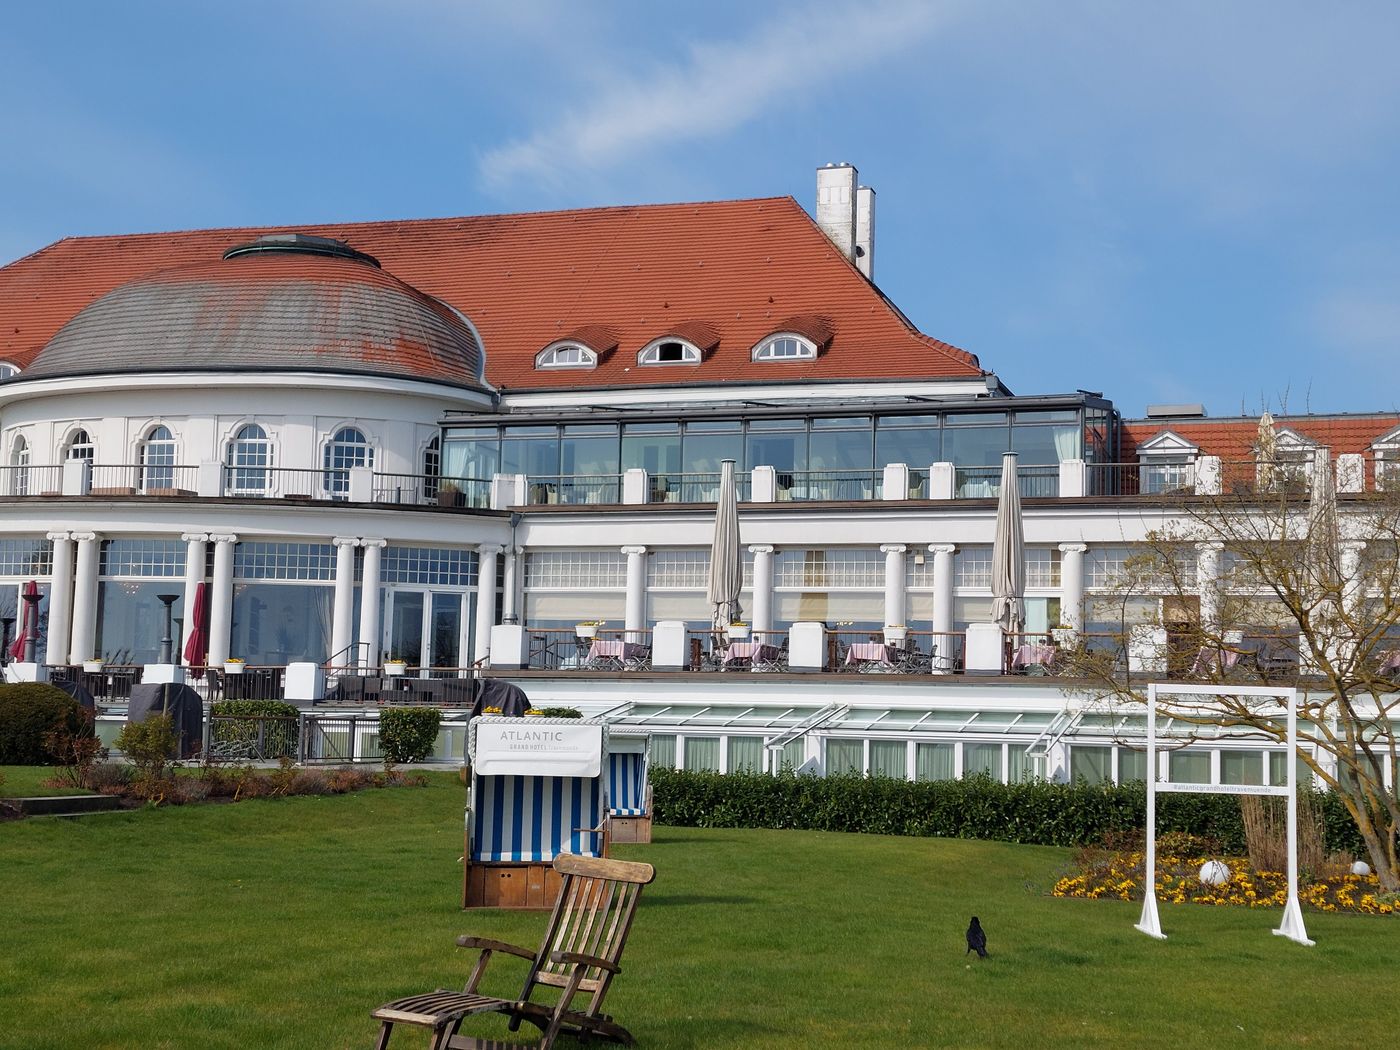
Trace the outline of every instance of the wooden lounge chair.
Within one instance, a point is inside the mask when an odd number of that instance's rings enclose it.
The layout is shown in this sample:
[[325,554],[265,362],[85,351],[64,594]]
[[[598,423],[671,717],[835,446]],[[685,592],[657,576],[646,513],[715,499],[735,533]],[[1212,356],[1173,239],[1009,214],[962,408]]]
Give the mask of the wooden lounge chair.
[[[462,991],[441,990],[391,1001],[371,1013],[382,1024],[377,1050],[386,1050],[394,1024],[416,1025],[432,1030],[431,1050],[488,1050],[523,1045],[457,1035],[464,1018],[476,1014],[497,1013],[510,1015],[510,1031],[517,1031],[522,1020],[542,1030],[540,1041],[526,1045],[548,1050],[560,1033],[582,1038],[596,1036],[631,1045],[632,1035],[601,1010],[612,980],[621,972],[619,963],[643,888],[655,878],[652,865],[563,854],[555,858],[554,865],[563,882],[538,951],[483,938],[464,936],[457,938],[458,946],[478,951],[478,958]],[[493,953],[502,952],[528,961],[529,968],[518,1000],[503,999],[482,995],[477,990]],[[560,989],[558,1000],[552,1004],[531,1001],[532,994],[541,985]],[[574,1007],[575,997],[588,996],[581,1009]]]

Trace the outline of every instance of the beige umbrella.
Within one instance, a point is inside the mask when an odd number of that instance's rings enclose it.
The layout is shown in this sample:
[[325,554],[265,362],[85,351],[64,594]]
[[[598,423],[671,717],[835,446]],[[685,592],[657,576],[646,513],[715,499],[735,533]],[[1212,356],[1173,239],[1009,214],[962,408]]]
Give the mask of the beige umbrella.
[[1257,449],[1257,474],[1258,486],[1262,491],[1273,488],[1275,476],[1275,462],[1277,451],[1277,444],[1273,418],[1267,410],[1262,413],[1259,420],[1256,445]]
[[726,633],[730,624],[737,622],[741,614],[740,601],[743,578],[741,561],[736,489],[733,460],[724,460],[721,465],[721,477],[716,509],[715,528],[711,551],[707,598],[713,608],[713,628],[718,633]]
[[1017,474],[1017,454],[1009,452],[1004,454],[993,551],[992,576],[992,619],[1008,632],[1020,633],[1025,623],[1024,595],[1026,574],[1021,502]]
[[1338,505],[1330,448],[1318,446],[1313,454],[1308,522],[1307,547],[1311,582],[1322,595],[1335,587],[1339,554]]

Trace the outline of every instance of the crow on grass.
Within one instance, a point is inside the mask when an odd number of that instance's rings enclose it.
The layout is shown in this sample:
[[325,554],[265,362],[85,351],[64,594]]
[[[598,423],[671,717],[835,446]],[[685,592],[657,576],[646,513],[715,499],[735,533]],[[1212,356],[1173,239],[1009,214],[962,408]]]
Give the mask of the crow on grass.
[[975,951],[980,958],[988,958],[986,947],[986,935],[979,922],[978,918],[974,915],[966,932],[967,954]]

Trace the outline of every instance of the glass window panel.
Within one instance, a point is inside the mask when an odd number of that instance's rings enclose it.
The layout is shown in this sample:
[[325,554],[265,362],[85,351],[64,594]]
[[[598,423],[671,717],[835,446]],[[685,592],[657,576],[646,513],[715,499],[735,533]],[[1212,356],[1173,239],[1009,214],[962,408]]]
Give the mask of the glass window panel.
[[650,474],[681,473],[681,436],[679,423],[624,424],[622,435],[622,469],[646,469]]
[[893,741],[877,740],[870,743],[870,774],[899,779],[907,779],[907,747],[904,741],[900,740]]
[[1111,760],[1112,748],[1105,746],[1090,746],[1074,744],[1070,749],[1070,778],[1072,782],[1082,780],[1090,784],[1098,784],[1111,782]]
[[560,474],[573,476],[612,475],[620,473],[620,459],[619,442],[616,426],[603,427],[593,426],[564,426],[560,449]]
[[605,629],[622,627],[625,617],[625,594],[616,592],[558,591],[526,591],[524,603],[525,623],[536,628],[565,628],[588,620],[603,620]]
[[[1269,785],[1274,786],[1286,786],[1287,779],[1286,753],[1281,751],[1274,751],[1269,753]],[[1313,784],[1313,772],[1301,756],[1296,759],[1297,773],[1297,783],[1300,788],[1311,788]]]
[[559,464],[560,445],[557,427],[505,427],[501,445],[501,472],[511,474],[524,474],[532,476],[556,476],[560,473]]
[[864,752],[863,741],[856,739],[847,739],[829,738],[825,741],[826,767],[826,774],[864,773]]
[[104,660],[112,664],[139,664],[156,663],[164,630],[164,610],[157,593],[176,593],[181,596],[172,605],[172,653],[177,659],[180,647],[180,627],[175,622],[183,617],[183,590],[164,582],[104,581],[98,584],[97,638],[96,650]]
[[138,576],[183,577],[185,572],[186,546],[182,541],[173,539],[115,539],[104,542],[100,554],[99,574],[103,576]]
[[1009,450],[1009,429],[1004,427],[947,428],[943,434],[943,460],[962,466],[1000,468],[1003,454]]
[[253,664],[283,665],[295,661],[323,662],[329,655],[333,594],[333,586],[291,586],[272,583],[239,583],[235,585],[232,614],[233,624],[231,653]]
[[1002,780],[1002,746],[998,744],[963,744],[964,758],[963,777],[985,774],[998,781]]
[[[737,424],[722,423],[718,424],[687,424],[684,442],[683,470],[687,473],[720,473],[723,459],[733,459],[736,464],[736,471],[745,469],[743,436]],[[709,427],[726,427],[722,432],[711,431]]]
[[814,420],[814,429],[809,441],[808,470],[871,470],[873,462],[873,432],[870,428],[870,420],[866,420],[838,421],[859,423],[862,427],[837,430],[829,428],[818,430]]
[[798,739],[784,745],[781,757],[781,768],[796,769],[806,761],[805,740]]
[[1029,745],[1008,745],[1008,778],[1010,782],[1020,782],[1044,778],[1044,758],[1029,757]]
[[653,734],[650,738],[650,760],[655,766],[666,768],[675,768],[676,750],[676,736],[669,734]]
[[439,586],[475,586],[477,579],[477,552],[465,550],[398,546],[390,545],[383,550],[381,564],[381,581],[385,583],[412,583]]
[[1260,751],[1230,750],[1221,750],[1220,780],[1222,784],[1249,785],[1259,785],[1263,783],[1263,758]]
[[1146,782],[1146,752],[1123,747],[1118,747],[1118,783]]
[[959,547],[954,553],[954,586],[961,588],[990,588],[992,572],[992,546],[979,546],[977,547]]
[[455,429],[447,431],[443,444],[442,457],[442,477],[455,479],[489,479],[495,474],[501,472],[500,461],[500,443],[496,427]]
[[[746,463],[748,468],[760,466],[770,466],[780,473],[807,470],[807,436],[804,420],[756,420],[749,423],[746,444]],[[787,478],[788,483],[785,487],[780,476],[779,487],[791,488],[792,478]]]
[[945,416],[945,424],[949,426],[976,425],[988,426],[994,424],[1004,424],[1007,420],[1007,414],[1003,412],[989,412],[985,413],[950,413]]
[[1210,783],[1210,752],[1181,750],[1170,753],[1169,770],[1171,780],[1180,783]]
[[262,542],[239,542],[235,547],[234,564],[234,578],[258,580],[333,580],[335,572],[335,548],[329,544]]
[[719,746],[720,742],[718,737],[691,737],[687,736],[684,745],[684,769],[716,772],[720,769],[719,761]]
[[1068,459],[1080,458],[1081,450],[1080,442],[1081,434],[1079,426],[1035,426],[1013,425],[1010,450],[1017,452],[1019,465],[1052,465]]
[[954,776],[954,743],[942,743],[919,742],[916,746],[916,759],[915,778],[920,781],[943,780],[951,780]]
[[727,771],[731,773],[740,772],[763,772],[763,739],[759,737],[729,736],[728,740]]
[[[941,432],[937,425],[937,417],[881,417],[877,422],[875,449],[875,465],[881,467],[893,463],[905,463],[913,469],[926,470],[928,466],[941,460]],[[912,420],[932,420],[927,425],[919,426],[908,423]]]
[[0,539],[0,576],[10,576],[23,577],[52,575],[52,543],[46,539]]

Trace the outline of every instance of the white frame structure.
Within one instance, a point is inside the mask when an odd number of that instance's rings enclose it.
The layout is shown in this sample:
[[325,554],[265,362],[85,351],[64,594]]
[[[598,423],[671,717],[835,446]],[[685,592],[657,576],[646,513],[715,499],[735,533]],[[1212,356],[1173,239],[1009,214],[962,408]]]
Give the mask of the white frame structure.
[[[1274,933],[1306,946],[1315,944],[1307,935],[1301,911],[1298,888],[1297,833],[1297,690],[1254,686],[1179,685],[1172,683],[1150,683],[1148,687],[1147,748],[1147,814],[1144,901],[1140,919],[1135,928],[1156,939],[1166,939],[1160,924],[1156,894],[1156,795],[1158,791],[1197,793],[1282,796],[1287,798],[1288,894],[1281,923]],[[1256,785],[1194,784],[1160,780],[1156,738],[1157,699],[1159,693],[1170,695],[1256,697],[1264,700],[1273,699],[1286,706],[1288,753],[1294,760],[1287,763],[1287,787]]]

